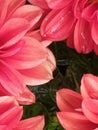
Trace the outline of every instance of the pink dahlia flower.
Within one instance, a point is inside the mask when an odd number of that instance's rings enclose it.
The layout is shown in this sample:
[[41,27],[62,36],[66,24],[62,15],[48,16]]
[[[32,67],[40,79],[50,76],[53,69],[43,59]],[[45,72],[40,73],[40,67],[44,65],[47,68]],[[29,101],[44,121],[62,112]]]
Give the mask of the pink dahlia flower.
[[43,130],[44,124],[44,117],[42,116],[33,117],[28,119],[22,120],[21,120],[23,112],[23,108],[21,105],[20,107],[17,101],[16,101],[14,97],[8,96],[3,96],[5,97],[0,97],[0,130],[32,130],[30,129],[37,130]]
[[67,1],[61,0],[46,0],[48,7],[52,9],[43,20],[42,24],[41,25],[41,35],[45,38],[49,40],[56,41],[67,39],[67,46],[73,48],[75,48],[78,53],[82,53],[86,54],[91,52],[93,49],[97,55],[98,53],[98,40],[97,36],[98,32],[97,25],[97,11],[98,3],[97,1],[89,0],[71,0]]
[[68,89],[62,89],[57,92],[56,98],[57,104],[61,112],[57,112],[57,115],[58,119],[63,127],[67,130],[82,130],[80,129],[87,130],[93,130],[98,129],[98,96],[98,77],[95,76],[90,74],[84,74],[81,81],[81,94],[78,93]]
[[[74,14],[72,6],[74,4],[71,4],[73,3],[69,4],[70,2],[66,2],[66,0],[64,5],[63,3],[65,2],[61,1],[57,2],[58,1],[54,1],[55,4],[52,6],[54,7],[43,20],[42,24],[41,25],[41,35],[45,38],[49,40],[55,41],[59,41],[64,39],[68,37],[71,34],[72,30],[73,27],[76,19],[74,16]],[[47,2],[51,7],[53,3],[54,2],[49,2],[51,1]],[[57,6],[57,4],[59,8],[59,4],[61,8],[59,9],[55,9]],[[69,6],[67,6],[68,3]],[[62,4],[59,3],[61,2]],[[65,5],[64,7],[62,6]]]
[[3,0],[5,1],[0,0],[1,5],[2,5],[0,9],[0,54],[1,57],[0,62],[0,95],[11,95],[15,96],[19,103],[26,104],[30,104],[35,102],[35,97],[33,93],[25,86],[28,85],[37,85],[45,83],[52,79],[52,71],[54,70],[55,66],[55,60],[53,55],[51,51],[41,44],[41,42],[35,38],[28,36],[28,32],[30,32],[30,29],[36,28],[39,20],[42,15],[43,10],[39,8],[31,5],[25,5],[26,0]]

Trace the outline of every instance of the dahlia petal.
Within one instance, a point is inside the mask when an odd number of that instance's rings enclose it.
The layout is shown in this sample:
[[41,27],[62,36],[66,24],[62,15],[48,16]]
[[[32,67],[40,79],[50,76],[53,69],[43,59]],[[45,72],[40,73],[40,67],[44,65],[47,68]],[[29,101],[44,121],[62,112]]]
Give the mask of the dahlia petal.
[[9,130],[12,128],[16,128],[14,127],[19,123],[19,119],[20,120],[23,113],[23,108],[20,106],[15,106],[9,110],[5,112],[0,115],[0,124],[4,124],[8,126]]
[[56,99],[57,105],[61,111],[75,111],[73,110],[77,109],[81,108],[81,105],[82,99],[80,94],[68,89],[62,89],[58,91],[57,90]]
[[10,20],[9,20],[4,24],[0,30],[0,45],[1,43],[0,49],[9,47],[10,46],[11,46],[17,42],[24,36],[27,31],[29,27],[29,23],[24,19],[20,18],[15,18]]
[[52,71],[50,67],[47,62],[43,62],[43,63],[37,66],[30,69],[19,70],[22,75],[24,78],[26,84],[29,85],[40,85],[45,83],[51,80],[52,78],[53,80]]
[[98,54],[98,46],[95,42],[94,44],[94,51],[97,56]]
[[78,18],[81,18],[82,13],[80,12],[83,12],[84,9],[86,4],[87,4],[88,0],[76,0],[73,2],[72,0],[73,4],[74,12],[74,16]]
[[71,7],[65,7],[64,9],[60,10],[52,10],[45,18],[42,23],[41,28],[41,35],[46,39],[56,41],[63,40],[69,36],[72,30],[71,30],[75,21],[75,18],[71,9],[69,8]]
[[95,100],[98,96],[98,77],[95,76],[91,74],[86,74],[84,75],[83,76],[81,82],[81,94],[83,98],[95,98]]
[[7,125],[0,125],[0,130],[9,130],[9,129]]
[[36,116],[38,117],[28,118],[30,119],[21,120],[17,126],[14,130],[43,130],[45,122],[44,124],[44,117],[42,116]]
[[81,113],[77,113],[73,112],[75,113],[71,112],[59,112],[58,111],[57,116],[61,124],[64,128],[64,129],[71,130],[83,130],[81,129],[86,130],[92,130],[96,128],[97,128],[97,124],[95,124],[91,122]]
[[92,33],[91,31],[92,37],[93,39],[96,44],[98,45],[98,34],[97,36],[98,32],[98,24],[96,23],[98,23],[96,19],[94,22],[93,20],[92,27]]
[[82,16],[84,18],[88,21],[91,21],[96,20],[98,12],[98,3],[97,2],[93,2],[93,3],[89,5],[85,8],[83,9]]
[[37,24],[41,17],[43,13],[43,10],[40,8],[36,6],[30,5],[25,5],[20,7],[15,11],[14,12],[11,16],[10,18],[15,18],[13,17],[18,18],[24,18],[30,22],[30,27],[33,27],[34,28],[36,24]]
[[7,96],[3,96],[1,97],[0,98],[0,115],[4,112],[10,109],[11,108],[15,107],[13,106],[18,106],[19,105],[15,98],[16,97],[10,96],[11,97]]
[[[92,99],[88,98],[90,99],[84,99],[82,103],[82,109],[85,115],[88,119],[89,120],[94,123],[98,124],[98,100]],[[91,106],[92,106],[92,107],[91,108]],[[94,107],[93,108],[93,106],[94,106]]]
[[64,1],[66,0],[46,0],[46,1],[48,5],[51,9],[60,9],[64,7],[69,5],[72,1],[73,0]]
[[52,42],[52,41],[44,39],[45,38],[41,36],[40,31],[41,30],[35,30],[37,31],[28,32],[26,35],[36,39],[43,45],[46,47],[50,45]]
[[[8,64],[9,62],[11,66],[14,66],[14,68],[21,69],[28,69],[36,66],[40,64],[45,61],[48,55],[47,52],[46,48],[41,45],[36,39],[28,37],[24,37],[23,40],[25,42],[24,46],[19,50],[21,51],[19,51],[14,55],[5,59],[5,60]],[[19,44],[21,44],[20,42]]]
[[17,95],[17,99],[19,103],[19,104],[23,104],[28,105],[35,103],[36,98],[34,94],[26,87],[23,93],[21,93],[18,97]]
[[8,4],[7,0],[3,0],[3,3],[2,0],[0,0],[0,29],[1,27],[1,26],[3,23],[5,19],[7,12],[7,8]]
[[42,8],[44,9],[48,9],[49,8],[46,2],[46,0],[28,0],[31,4]]
[[11,0],[7,0],[8,2],[8,6],[7,15],[9,16],[10,14],[10,17],[12,13],[18,8],[26,3],[26,0],[13,0],[15,1]]
[[48,64],[49,67],[50,65],[51,70],[54,71],[56,67],[56,60],[52,52],[47,48],[48,56],[47,60]]
[[[82,53],[86,54],[92,51],[93,49],[93,41],[91,35],[90,31],[91,33],[91,28],[88,22],[83,19],[79,19],[81,20],[78,20],[75,27],[74,38],[74,43],[75,49],[76,49],[78,53]],[[85,32],[85,28],[89,28],[86,30]]]
[[[10,57],[10,56],[14,55],[19,52],[18,51],[20,51],[23,46],[25,43],[23,40],[20,40],[20,41],[12,46],[8,47],[4,49],[3,50],[2,49],[0,50],[0,57],[4,59],[4,58]],[[2,50],[2,51],[1,51]]]
[[[8,66],[5,62],[1,61],[0,62],[0,67],[2,68],[0,74],[0,84],[1,82],[0,87],[0,95],[8,95],[15,96],[15,98],[24,104],[27,103],[25,104],[30,104],[35,102],[35,98],[34,94],[29,91],[26,87],[24,83],[24,79],[23,78],[18,72],[18,71],[13,70],[12,68]],[[3,71],[4,70],[6,71]]]

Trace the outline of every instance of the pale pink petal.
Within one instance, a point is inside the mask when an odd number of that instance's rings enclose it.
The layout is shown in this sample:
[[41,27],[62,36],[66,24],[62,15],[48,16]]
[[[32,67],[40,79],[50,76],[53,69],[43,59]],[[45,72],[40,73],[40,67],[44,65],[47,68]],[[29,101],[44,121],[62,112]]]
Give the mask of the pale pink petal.
[[41,28],[41,35],[46,39],[56,41],[64,40],[66,38],[71,34],[73,25],[74,25],[75,21],[75,17],[74,17],[72,9],[69,8],[71,7],[65,7],[64,9],[60,10],[52,10],[45,18],[42,23]]
[[84,99],[82,104],[82,108],[85,115],[88,119],[89,120],[94,123],[98,124],[98,100],[92,99],[88,98],[90,99]]
[[[86,54],[92,51],[93,49],[93,43],[94,45],[91,35],[91,27],[89,23],[83,19],[79,19],[81,20],[78,20],[75,27],[74,36],[74,43],[75,49],[76,49],[78,53],[82,53]],[[86,27],[87,29],[85,32]]]
[[63,0],[46,0],[47,3],[50,8],[55,9],[60,9],[64,7],[70,5],[68,4],[72,4],[72,0],[67,0],[69,1],[65,0],[67,1]]
[[27,0],[33,5],[35,5],[42,8],[47,9],[49,8],[46,2],[46,0]]
[[22,116],[23,112],[23,108],[20,106],[14,106],[14,107],[9,109],[9,110],[5,112],[0,115],[0,124],[4,124],[8,126],[9,130],[16,127],[20,120]]
[[30,104],[35,102],[35,97],[33,93],[32,93],[26,88],[23,77],[17,72],[19,71],[16,71],[4,62],[2,61],[0,61],[0,67],[2,68],[0,74],[0,84],[1,82],[0,87],[0,95],[8,95],[15,96],[16,99],[20,101],[18,102],[22,102],[22,104]]
[[1,44],[0,48],[6,48],[10,46],[11,46],[17,42],[24,36],[27,31],[29,27],[29,23],[24,19],[20,18],[16,18],[12,19],[8,21],[4,24],[0,30],[0,46]]
[[45,83],[51,80],[52,79],[53,79],[52,71],[50,66],[49,66],[47,62],[44,62],[38,66],[35,67],[30,69],[20,70],[19,69],[20,72],[23,76],[26,84],[29,85],[40,85]]
[[36,116],[38,117],[34,117],[27,119],[23,120],[22,119],[14,130],[43,130],[45,124],[44,119],[44,117],[42,116]]
[[56,67],[56,60],[52,52],[47,48],[48,56],[47,60],[48,64],[50,67],[52,71],[54,71]]
[[81,94],[83,98],[96,98],[94,99],[98,98],[98,77],[95,76],[91,74],[86,74],[84,75],[83,76],[81,82]]
[[86,130],[93,130],[98,127],[97,124],[95,124],[91,122],[81,113],[77,113],[73,112],[75,113],[71,112],[59,112],[58,111],[57,116],[61,124],[64,128],[64,129],[69,130],[83,130],[81,129]]
[[[21,49],[14,55],[13,55],[10,57],[6,57],[4,60],[8,63],[15,68],[20,69],[28,69],[36,66],[42,63],[46,60],[48,56],[47,49],[39,43],[40,42],[36,40],[36,39],[28,37],[24,37],[23,40],[25,43]],[[18,43],[16,44],[20,44],[22,43]]]
[[10,17],[11,18],[24,18],[30,22],[30,27],[34,27],[32,28],[36,27],[35,24],[36,26],[41,17],[43,13],[43,10],[40,8],[36,6],[30,5],[25,5],[20,7],[15,11],[14,12]]
[[57,90],[56,99],[57,105],[61,111],[75,111],[75,109],[80,109],[81,107],[82,99],[80,94],[68,89],[62,89],[58,91]]
[[25,92],[22,92],[18,97],[17,95],[17,99],[20,104],[29,105],[35,103],[36,99],[36,98],[33,92],[32,92],[26,87],[24,91]]
[[37,31],[32,31],[31,33],[31,31],[26,34],[27,35],[33,38],[36,38],[40,43],[46,47],[50,45],[52,42],[53,41],[47,40],[43,37],[41,36],[40,31],[41,30],[35,30]]

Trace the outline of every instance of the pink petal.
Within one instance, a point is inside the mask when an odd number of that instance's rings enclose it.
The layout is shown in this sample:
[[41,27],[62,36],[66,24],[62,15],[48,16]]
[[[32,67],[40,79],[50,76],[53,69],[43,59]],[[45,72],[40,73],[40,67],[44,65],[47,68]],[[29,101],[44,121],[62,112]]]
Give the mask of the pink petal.
[[3,0],[3,3],[2,0],[0,0],[0,29],[1,27],[1,26],[3,23],[5,19],[7,13],[8,1],[7,0]]
[[7,15],[9,16],[10,15],[11,16],[14,11],[18,8],[26,3],[26,0],[13,0],[15,1],[11,0],[7,0],[8,2],[8,6]]
[[98,124],[98,100],[92,99],[84,99],[82,104],[82,108],[85,115],[88,119],[89,120],[94,123]]
[[[81,19],[77,21],[74,34],[74,43],[75,49],[76,49],[78,53],[82,53],[86,54],[92,51],[93,47],[93,43],[94,45],[91,35],[91,27],[89,23],[83,19]],[[87,28],[86,32],[85,29],[85,28]]]
[[47,62],[44,62],[38,66],[35,67],[30,69],[20,70],[21,75],[22,74],[27,85],[40,85],[45,83],[51,80],[52,79],[53,79],[52,71],[50,67]]
[[11,96],[1,96],[0,99],[0,115],[3,113],[16,106],[18,106],[18,102],[16,101],[15,97]]
[[[36,66],[42,63],[46,60],[47,56],[48,56],[46,48],[41,45],[36,39],[28,37],[24,37],[23,40],[25,43],[21,49],[14,55],[10,57],[5,58],[4,60],[8,63],[10,63],[11,66],[14,66],[14,68],[21,69],[28,69]],[[16,44],[20,44],[22,43],[18,43]]]
[[77,19],[81,18],[82,13],[88,1],[89,0],[76,0],[73,2],[72,0],[73,4],[74,12],[75,17],[79,18]]
[[96,19],[92,24],[92,31],[91,29],[92,33],[91,31],[92,37],[93,39],[96,44],[98,45],[98,34],[97,36],[98,32],[98,24],[96,23],[98,23]]
[[16,127],[20,120],[22,116],[23,112],[23,108],[20,106],[14,106],[14,107],[0,115],[0,124],[4,124],[8,126],[9,130]]
[[80,109],[81,107],[81,105],[82,99],[80,94],[68,89],[62,89],[58,91],[57,90],[56,99],[57,105],[61,111],[74,111],[76,109]]
[[19,41],[19,42],[15,44],[4,49],[1,49],[0,52],[0,57],[3,58],[3,59],[11,56],[14,55],[19,52],[24,45],[26,43],[22,40]]
[[47,47],[48,56],[47,60],[48,64],[50,67],[52,71],[54,71],[56,67],[56,60],[52,52],[53,51],[50,51]]
[[44,121],[44,117],[42,116],[36,116],[38,117],[28,118],[30,119],[21,120],[18,125],[14,130],[43,130],[45,124]]
[[64,129],[69,130],[83,130],[81,129],[86,130],[95,130],[93,129],[97,128],[97,124],[95,124],[91,122],[81,113],[66,112],[59,112],[58,111],[57,116],[61,124],[64,128]]
[[46,47],[50,45],[52,42],[52,41],[44,39],[45,38],[41,36],[40,31],[41,30],[35,30],[37,31],[32,31],[31,33],[31,31],[26,34],[27,35],[38,40],[40,43]]
[[27,0],[33,5],[35,5],[42,8],[47,9],[49,8],[46,2],[46,0]]
[[9,129],[7,125],[0,125],[0,130],[9,130]]
[[20,104],[29,105],[35,103],[36,98],[34,94],[26,87],[23,93],[21,93],[18,97],[17,95],[17,99]]
[[68,37],[70,34],[72,30],[71,30],[75,21],[75,19],[73,13],[73,11],[69,8],[71,7],[65,7],[64,9],[60,10],[52,10],[45,18],[42,23],[41,28],[41,35],[46,39],[55,41],[59,41],[64,39]]
[[[15,71],[12,67],[11,69],[5,62],[1,61],[0,60],[0,65],[1,69],[0,74],[0,84],[1,82],[0,87],[0,95],[10,95],[15,96],[15,98],[24,104],[27,103],[25,104],[30,104],[35,102],[35,98],[34,94],[29,91],[26,87],[24,83],[24,79],[23,78],[18,72],[19,71]],[[4,70],[6,71],[3,71]]]
[[83,76],[81,82],[81,94],[83,98],[91,98],[95,99],[98,98],[98,77],[95,76],[91,74],[86,74],[84,75]]
[[96,20],[98,13],[98,3],[96,2],[92,2],[92,4],[91,4],[85,8],[84,9],[82,13],[82,17],[86,19],[86,20],[91,22],[92,21]]
[[70,3],[71,5],[72,0],[67,0],[69,1],[65,0],[67,1],[63,0],[46,0],[47,3],[50,8],[55,9],[60,9],[64,7],[69,5]]
[[98,46],[95,42],[94,44],[94,51],[97,56],[98,54]]
[[27,31],[29,27],[29,23],[24,19],[20,18],[16,18],[12,19],[8,21],[4,24],[0,30],[0,44],[1,44],[0,48],[6,48],[10,46],[11,46],[17,42],[24,36]]
[[15,11],[14,12],[10,17],[11,18],[15,18],[13,17],[18,18],[24,18],[30,22],[30,27],[33,27],[34,28],[36,24],[37,24],[41,17],[43,13],[43,10],[40,8],[36,6],[30,5],[25,5],[20,7]]

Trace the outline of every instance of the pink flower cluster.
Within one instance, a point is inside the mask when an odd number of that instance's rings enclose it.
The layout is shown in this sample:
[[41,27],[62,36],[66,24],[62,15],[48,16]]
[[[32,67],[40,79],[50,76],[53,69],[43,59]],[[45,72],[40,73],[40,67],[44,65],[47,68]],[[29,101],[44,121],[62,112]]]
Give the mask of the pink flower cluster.
[[81,94],[78,93],[68,89],[62,89],[57,92],[56,98],[57,104],[61,112],[57,112],[57,116],[61,124],[64,128],[64,129],[69,130],[98,130],[98,77],[95,76],[91,74],[84,74],[81,81],[81,85],[80,88]]
[[48,40],[44,40],[41,36],[38,29],[40,22],[44,12],[41,8],[28,4],[26,4],[26,0],[0,0],[0,130],[32,130],[30,129],[37,130],[42,130],[44,126],[44,117],[42,116],[35,117],[28,119],[20,121],[22,117],[23,111],[23,107],[18,104],[22,104],[26,105],[34,103],[36,99],[34,94],[28,89],[27,85],[39,85],[47,82],[51,80],[53,77],[52,73],[56,66],[55,59],[52,53],[47,47],[47,46],[52,42]]
[[94,50],[94,51],[98,56],[98,23],[97,15],[98,11],[98,1],[96,0],[27,0],[34,5],[36,5],[44,9],[46,13],[46,17],[43,20],[41,26],[41,35],[46,39],[54,41],[58,41],[62,40],[67,39],[67,46],[73,48],[75,48],[78,53],[82,53],[86,54]]

